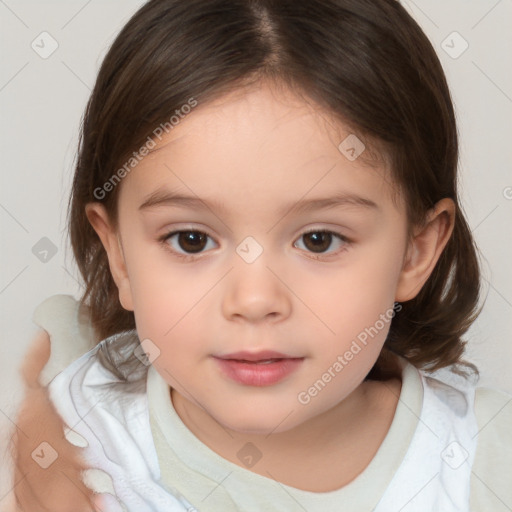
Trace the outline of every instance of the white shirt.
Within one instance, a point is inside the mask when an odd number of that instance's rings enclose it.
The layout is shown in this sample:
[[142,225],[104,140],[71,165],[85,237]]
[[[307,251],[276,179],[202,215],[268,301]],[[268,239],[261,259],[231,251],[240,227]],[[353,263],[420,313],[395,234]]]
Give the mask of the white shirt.
[[[404,512],[473,510],[494,512],[511,510],[512,418],[511,395],[495,390],[478,389],[479,414],[475,416],[475,391],[473,386],[445,369],[430,376],[404,361],[401,395],[391,427],[374,458],[361,474],[341,489],[325,493],[308,492],[278,483],[224,459],[207,447],[188,430],[173,408],[168,385],[154,368],[141,365],[139,371],[130,373],[130,383],[122,383],[103,367],[97,359],[99,346],[80,358],[58,375],[49,386],[52,399],[66,422],[88,442],[87,457],[91,465],[109,473],[112,478],[111,492],[116,494],[127,510],[141,512],[148,510],[250,511],[263,510],[338,511],[342,505],[344,511]],[[40,311],[36,321],[45,329],[50,323]],[[108,511],[124,510],[113,502]],[[114,343],[116,336],[103,341],[102,345]]]

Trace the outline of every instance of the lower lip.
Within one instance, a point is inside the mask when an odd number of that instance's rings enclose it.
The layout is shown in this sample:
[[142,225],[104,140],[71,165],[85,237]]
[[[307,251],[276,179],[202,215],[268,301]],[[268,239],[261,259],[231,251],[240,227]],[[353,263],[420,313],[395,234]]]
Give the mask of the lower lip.
[[215,358],[224,374],[233,380],[241,384],[252,386],[266,386],[274,384],[280,381],[298,369],[298,368],[305,358],[282,359],[275,362],[263,364],[243,362],[234,360]]

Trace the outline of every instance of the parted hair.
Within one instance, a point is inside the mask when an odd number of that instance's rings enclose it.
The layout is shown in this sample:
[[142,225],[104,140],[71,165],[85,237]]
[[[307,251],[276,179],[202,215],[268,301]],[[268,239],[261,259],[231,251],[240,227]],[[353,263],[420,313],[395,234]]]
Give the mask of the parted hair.
[[80,126],[80,138],[68,211],[68,236],[85,287],[80,302],[88,311],[98,341],[136,327],[133,313],[122,308],[103,245],[85,215],[86,203],[102,201],[114,226],[118,226],[117,199],[122,182],[98,198],[98,192],[130,157],[170,116],[193,98],[200,105],[264,80],[286,85],[338,119],[371,148],[388,163],[394,183],[406,201],[409,229],[425,222],[427,212],[442,198],[451,198],[456,204],[454,231],[427,282],[415,298],[401,304],[400,312],[394,316],[383,350],[367,378],[387,379],[397,371],[395,354],[403,357],[419,368],[434,370],[449,366],[472,368],[478,374],[476,367],[462,360],[465,333],[479,313],[480,269],[475,245],[458,197],[458,131],[450,92],[440,61],[427,36],[399,2],[395,0],[149,0],[130,18],[110,47],[102,63]]

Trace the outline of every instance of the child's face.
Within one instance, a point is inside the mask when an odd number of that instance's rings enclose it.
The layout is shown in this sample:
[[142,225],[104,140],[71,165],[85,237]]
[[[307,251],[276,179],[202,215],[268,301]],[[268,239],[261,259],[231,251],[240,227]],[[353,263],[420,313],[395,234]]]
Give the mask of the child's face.
[[[387,171],[365,166],[360,157],[351,162],[337,147],[349,134],[291,95],[277,98],[269,89],[260,89],[241,96],[231,96],[210,105],[199,106],[166,136],[159,150],[145,157],[123,181],[119,199],[119,234],[125,262],[112,260],[117,248],[110,246],[111,264],[124,308],[134,309],[139,339],[150,339],[150,358],[160,351],[153,364],[165,380],[182,396],[200,406],[226,428],[253,433],[285,431],[332,408],[356,389],[376,361],[388,333],[394,302],[409,291],[401,273],[407,251],[405,205],[391,199],[391,178]],[[267,349],[301,359],[283,379],[271,382],[274,370],[254,365],[251,374],[271,373],[264,385],[237,381],[224,373],[217,357],[240,351],[259,352]],[[199,205],[165,202],[142,209],[142,204],[156,191],[179,194],[200,201]],[[337,196],[363,199],[342,201],[337,207],[293,210],[299,203]],[[176,230],[200,231],[206,234],[176,235],[163,242],[158,239]],[[321,235],[318,230],[332,230],[347,240]],[[317,235],[301,236],[313,227]],[[190,261],[179,257],[188,250]]]

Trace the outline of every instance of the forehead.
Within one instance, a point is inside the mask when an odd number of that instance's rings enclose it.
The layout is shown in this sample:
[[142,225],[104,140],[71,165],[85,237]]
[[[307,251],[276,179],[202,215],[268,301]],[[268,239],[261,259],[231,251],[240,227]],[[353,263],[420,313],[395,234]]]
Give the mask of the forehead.
[[123,185],[132,199],[136,196],[140,198],[165,185],[184,192],[215,196],[220,200],[230,201],[242,197],[258,200],[278,201],[286,196],[291,202],[309,194],[316,195],[340,188],[351,193],[365,193],[376,196],[388,196],[391,192],[391,177],[383,164],[368,164],[369,156],[363,140],[351,133],[348,127],[311,102],[286,90],[276,91],[270,86],[235,92],[203,105],[199,104],[165,135],[152,151],[132,171]]

